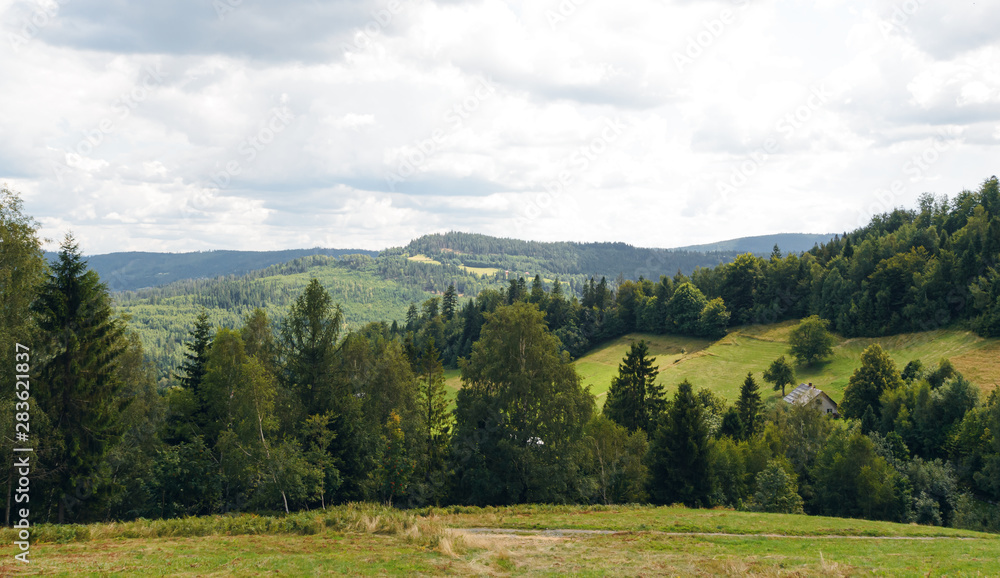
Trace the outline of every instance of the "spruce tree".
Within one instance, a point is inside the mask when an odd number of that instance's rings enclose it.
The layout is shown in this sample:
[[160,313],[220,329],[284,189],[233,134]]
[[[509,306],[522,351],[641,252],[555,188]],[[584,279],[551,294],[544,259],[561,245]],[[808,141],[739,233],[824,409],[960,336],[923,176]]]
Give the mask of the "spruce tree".
[[457,306],[457,293],[455,289],[454,284],[450,284],[446,291],[444,292],[442,302],[442,313],[445,321],[450,321],[454,316]]
[[740,395],[737,401],[736,406],[737,412],[743,425],[743,433],[745,438],[749,439],[762,430],[763,422],[761,412],[763,408],[763,404],[758,386],[753,377],[751,372],[748,372],[740,391]]
[[115,374],[118,359],[127,347],[124,322],[115,316],[107,289],[94,271],[88,269],[77,244],[71,235],[67,235],[61,246],[58,258],[32,307],[44,337],[39,348],[37,386],[33,388],[39,407],[46,413],[53,428],[49,449],[57,467],[52,470],[51,484],[59,502],[58,521],[64,523],[66,515],[66,499],[78,484],[85,483],[96,473],[105,454],[121,437],[118,416],[121,409],[118,394],[124,384]]
[[656,359],[648,357],[648,345],[642,340],[637,343],[633,343],[619,367],[619,373],[612,381],[603,410],[604,415],[632,432],[642,430],[649,433],[665,404],[662,386],[655,383],[659,370],[653,365]]
[[200,401],[202,384],[207,370],[206,368],[213,338],[212,326],[209,320],[207,311],[203,309],[197,317],[194,327],[189,334],[192,341],[185,345],[188,351],[184,353],[184,361],[179,368],[183,375],[178,376],[182,387],[189,392],[195,403],[194,414],[190,416],[198,428],[204,427],[205,415]]
[[662,504],[682,503],[694,507],[707,504],[711,490],[709,462],[709,437],[703,407],[694,394],[690,383],[686,380],[680,384],[669,409],[662,415],[650,445],[648,461],[651,474],[649,492],[654,502]]

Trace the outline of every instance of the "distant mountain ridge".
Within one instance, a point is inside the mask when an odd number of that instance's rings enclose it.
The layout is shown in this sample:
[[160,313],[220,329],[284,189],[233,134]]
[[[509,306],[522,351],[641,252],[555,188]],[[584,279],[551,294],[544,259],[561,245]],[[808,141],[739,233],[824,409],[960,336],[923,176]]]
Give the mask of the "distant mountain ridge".
[[769,255],[777,242],[783,253],[800,253],[813,248],[815,244],[829,242],[835,235],[799,234],[783,234],[735,239],[707,245],[667,249],[635,247],[625,243],[599,242],[595,243],[526,241],[517,239],[493,237],[476,233],[450,232],[423,236],[410,242],[406,247],[388,250],[414,255],[424,255],[442,263],[465,267],[492,268],[535,274],[580,275],[614,278],[620,275],[627,279],[636,279],[640,276],[656,280],[661,274],[672,275],[678,271],[689,276],[697,267],[713,267],[733,260],[742,253]]
[[[378,255],[378,251],[347,249],[314,248],[276,251],[235,251],[227,250],[181,253],[125,252],[86,256],[89,268],[95,270],[112,291],[126,291],[165,285],[178,280],[208,278],[230,275],[239,275],[312,255],[340,256],[350,254]],[[45,253],[50,262],[56,258],[57,253]]]
[[769,255],[772,251],[774,246],[778,245],[783,254],[792,253],[800,253],[810,250],[816,245],[821,245],[827,243],[835,237],[835,233],[821,234],[785,233],[737,238],[713,243],[671,248],[670,251],[715,252],[728,252],[735,251],[741,253],[749,252],[758,255]]
[[[166,285],[175,281],[244,274],[312,255],[339,256],[359,254],[375,257],[382,255],[427,255],[445,264],[551,275],[623,276],[627,278],[657,278],[661,274],[671,275],[678,271],[690,275],[696,267],[712,267],[731,261],[740,253],[770,254],[775,243],[785,253],[806,251],[833,238],[834,234],[780,234],[738,238],[707,244],[666,249],[637,247],[624,243],[543,242],[494,237],[475,233],[451,232],[421,236],[405,246],[378,251],[371,250],[318,248],[275,251],[236,251],[226,250],[181,253],[123,252],[86,256],[89,267],[95,270],[112,291],[128,291]],[[45,253],[50,262],[56,258],[56,253]]]

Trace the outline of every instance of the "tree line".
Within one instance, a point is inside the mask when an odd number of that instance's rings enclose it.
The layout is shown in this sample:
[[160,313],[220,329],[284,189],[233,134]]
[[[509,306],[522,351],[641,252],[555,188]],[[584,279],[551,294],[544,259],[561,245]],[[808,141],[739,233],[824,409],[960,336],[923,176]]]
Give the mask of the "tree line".
[[[564,294],[559,282],[515,280],[501,290],[488,288],[462,304],[454,287],[410,310],[405,322],[378,322],[345,332],[342,311],[319,281],[312,279],[277,321],[260,309],[249,310],[235,328],[215,327],[203,313],[188,336],[178,385],[159,389],[139,341],[115,311],[106,287],[86,265],[72,236],[64,239],[57,263],[46,268],[33,220],[23,214],[17,196],[4,190],[2,209],[3,349],[28,341],[32,347],[31,438],[37,460],[32,487],[33,520],[59,522],[182,516],[240,511],[270,512],[312,509],[353,500],[374,500],[406,507],[430,504],[594,503],[651,502],[846,516],[997,529],[1000,485],[1000,396],[995,392],[982,401],[978,390],[946,363],[928,369],[916,362],[899,371],[877,345],[865,351],[845,393],[840,422],[807,407],[765,404],[752,374],[746,376],[735,404],[683,381],[670,396],[656,384],[656,365],[641,342],[625,356],[601,412],[571,363],[573,334],[610,335],[631,324],[662,323],[663,330],[708,335],[724,331],[732,314],[721,297],[709,297],[692,281],[681,278],[617,283],[589,280],[579,299]],[[461,369],[462,384],[451,410],[443,374],[450,361]],[[5,387],[0,397],[0,420],[13,432],[14,387]],[[9,509],[14,472],[8,463],[0,472]],[[777,359],[768,370],[775,387],[787,380]]]

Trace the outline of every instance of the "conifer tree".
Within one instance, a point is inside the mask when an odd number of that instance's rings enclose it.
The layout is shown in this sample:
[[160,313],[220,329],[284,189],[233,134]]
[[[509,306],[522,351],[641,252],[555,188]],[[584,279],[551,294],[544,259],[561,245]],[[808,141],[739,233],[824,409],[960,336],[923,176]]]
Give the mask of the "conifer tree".
[[449,425],[448,401],[444,381],[443,367],[434,340],[430,339],[426,345],[419,362],[419,383],[417,397],[417,405],[426,439],[427,455],[425,461],[424,474],[428,479],[433,469],[440,466],[448,443]]
[[213,339],[213,329],[207,311],[202,309],[197,318],[194,327],[189,334],[192,339],[186,346],[185,359],[180,368],[183,375],[178,376],[182,387],[190,393],[190,399],[194,400],[194,410],[193,415],[187,416],[194,420],[194,425],[199,428],[204,427],[205,417],[204,410],[200,401],[202,394],[201,389],[206,372],[209,354]]
[[442,304],[442,313],[445,321],[450,321],[454,316],[457,306],[457,293],[453,283],[451,283],[443,295]]
[[649,493],[655,503],[668,504],[680,502],[692,507],[706,505],[711,491],[708,432],[703,413],[704,409],[695,396],[689,383],[686,379],[680,384],[669,409],[662,416],[651,442],[648,460],[651,475]]
[[654,365],[656,358],[647,357],[649,352],[646,342],[642,340],[637,343],[633,343],[619,367],[619,374],[613,379],[602,413],[631,432],[642,430],[649,433],[663,409],[665,405],[663,387],[655,382],[659,371]]
[[298,396],[306,415],[324,414],[330,408],[335,346],[338,338],[343,317],[339,305],[334,305],[329,294],[316,279],[312,279],[303,294],[299,296],[291,307],[289,316],[285,319],[280,332],[280,345],[284,363],[283,376],[286,386]]
[[762,430],[763,420],[761,413],[763,406],[758,386],[753,377],[751,372],[748,372],[740,391],[740,395],[736,404],[737,413],[743,426],[744,438],[751,438],[757,433]]
[[58,258],[32,307],[44,336],[41,344],[38,385],[33,390],[38,397],[38,405],[47,415],[54,430],[52,438],[54,461],[59,467],[52,469],[52,486],[59,499],[58,522],[65,522],[66,498],[77,485],[96,472],[104,455],[120,438],[118,393],[124,384],[114,375],[118,359],[127,347],[124,322],[114,314],[107,288],[100,280],[96,272],[89,270],[73,237],[68,234],[62,243]]

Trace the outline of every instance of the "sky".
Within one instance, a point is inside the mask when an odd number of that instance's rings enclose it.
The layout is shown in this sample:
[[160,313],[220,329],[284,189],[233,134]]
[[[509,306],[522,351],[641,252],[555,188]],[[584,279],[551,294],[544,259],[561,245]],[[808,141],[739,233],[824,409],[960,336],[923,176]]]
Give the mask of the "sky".
[[128,251],[270,250],[317,247],[378,249],[401,245],[424,234],[454,230],[542,241],[620,241],[643,247],[673,247],[769,233],[850,231],[896,206],[914,207],[921,193],[954,196],[999,172],[1000,146],[1000,2],[955,0],[509,0],[282,0],[0,0],[0,181],[19,193],[52,248],[71,230],[86,254]]

